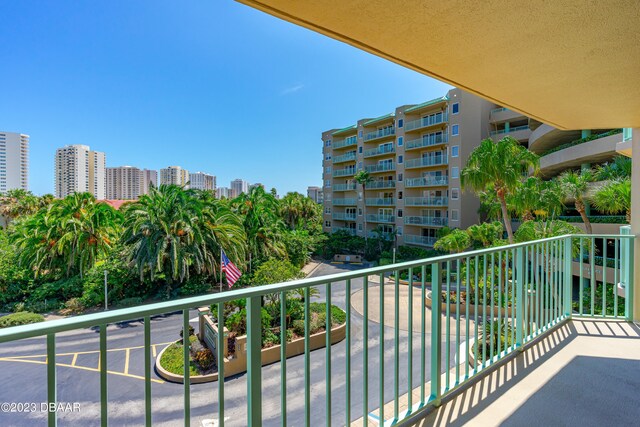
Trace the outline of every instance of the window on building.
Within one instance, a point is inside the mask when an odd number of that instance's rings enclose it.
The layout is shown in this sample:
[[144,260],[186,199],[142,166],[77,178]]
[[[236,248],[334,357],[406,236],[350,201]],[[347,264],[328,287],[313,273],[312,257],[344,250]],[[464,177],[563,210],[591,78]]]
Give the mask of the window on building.
[[397,216],[401,218],[402,216],[403,218],[403,211],[402,209],[398,209],[397,212]]
[[403,137],[398,137],[398,146],[402,146],[403,144]]
[[361,146],[359,147],[358,148],[358,152],[361,153],[363,152],[363,147]]
[[331,185],[331,180],[325,180],[324,182],[324,186],[326,187],[330,187]]
[[455,145],[451,147],[451,157],[459,157],[459,146],[457,145]]
[[330,154],[328,154],[325,156],[325,160],[331,160],[331,158],[332,158]]
[[331,227],[331,222],[329,221],[325,221],[325,227],[329,227],[327,228]]
[[453,124],[451,128],[451,134],[452,136],[456,136],[459,135],[459,125],[457,124]]
[[403,181],[403,173],[399,173],[398,176],[398,181],[401,182]]
[[451,212],[451,220],[454,221],[459,221],[459,211],[456,209],[452,209]]
[[325,167],[325,173],[331,173],[331,168],[332,170],[331,166],[327,166],[329,167]]
[[359,208],[358,211],[358,215],[361,216],[362,216],[362,212],[363,212],[361,208]]
[[403,193],[404,192],[400,191],[398,193],[398,198],[400,201],[403,197]]
[[398,157],[398,162],[399,164],[403,163],[403,157],[404,156],[400,155]]
[[364,137],[363,136],[363,132],[364,131],[360,130],[358,135],[359,135],[360,138]]
[[459,198],[459,189],[457,188],[453,188],[451,191],[451,199],[454,200],[458,200]]
[[451,170],[451,178],[459,178],[459,167],[452,167]]
[[398,236],[402,236],[403,234],[403,228],[404,227],[401,226],[397,227],[397,234]]
[[458,114],[459,112],[459,103],[453,103],[452,106],[452,114]]
[[327,140],[326,142],[325,140],[325,145],[326,147],[330,147],[331,145],[331,140]]
[[363,230],[363,226],[360,222],[358,225],[358,230],[361,231]]
[[398,119],[398,126],[396,127],[401,128],[403,127],[403,119]]

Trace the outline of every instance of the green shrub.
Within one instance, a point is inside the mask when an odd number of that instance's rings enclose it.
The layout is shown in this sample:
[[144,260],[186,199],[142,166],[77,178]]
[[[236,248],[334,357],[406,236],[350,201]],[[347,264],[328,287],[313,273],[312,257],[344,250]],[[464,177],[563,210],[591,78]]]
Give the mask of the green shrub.
[[3,328],[21,325],[36,323],[44,321],[44,317],[40,314],[29,312],[23,311],[19,312],[0,317],[0,328]]
[[72,298],[81,297],[83,292],[83,280],[78,276],[67,278],[51,282],[45,283],[35,288],[29,298],[32,301],[42,301],[52,299],[56,299],[66,301]]
[[196,352],[193,358],[194,360],[200,367],[204,372],[212,368],[215,362],[214,356],[211,350],[207,348],[205,348]]
[[120,300],[117,304],[118,307],[130,307],[140,305],[143,303],[143,299],[139,297],[130,297],[132,298],[127,298]]
[[200,278],[196,280],[190,280],[181,285],[179,289],[179,294],[182,296],[200,295],[205,294],[210,292],[212,287],[210,283],[207,283]]
[[79,298],[73,298],[65,302],[65,308],[71,312],[74,313],[79,313],[85,310],[85,306],[83,304],[81,299]]
[[294,333],[298,336],[304,336],[305,332],[305,327],[304,320],[300,319],[292,321],[292,328]]

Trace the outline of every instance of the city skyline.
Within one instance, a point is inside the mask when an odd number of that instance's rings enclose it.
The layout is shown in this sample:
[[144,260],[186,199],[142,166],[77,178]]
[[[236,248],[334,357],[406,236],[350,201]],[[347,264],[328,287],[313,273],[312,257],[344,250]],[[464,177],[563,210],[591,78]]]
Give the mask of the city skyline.
[[[294,190],[304,194],[308,185],[321,186],[319,134],[330,125],[350,124],[362,116],[376,117],[387,112],[388,106],[419,102],[445,92],[450,86],[412,72],[394,64],[290,24],[273,19],[233,2],[212,3],[195,2],[186,8],[173,3],[137,2],[129,7],[130,16],[154,16],[142,23],[123,18],[116,8],[106,3],[80,5],[62,1],[54,5],[21,3],[3,5],[6,25],[0,28],[0,37],[13,41],[0,46],[0,53],[22,70],[18,74],[10,66],[0,70],[0,84],[7,103],[0,104],[0,129],[30,135],[30,188],[35,194],[54,193],[52,156],[58,146],[85,144],[108,153],[108,167],[128,165],[157,170],[176,163],[191,171],[215,171],[219,183],[226,183],[240,176],[250,182],[263,182],[268,190],[274,186],[282,195]],[[241,37],[226,37],[238,27],[245,28]],[[218,17],[219,25],[210,25],[210,16]],[[234,62],[219,61],[225,57],[234,57]],[[180,28],[169,33],[166,28]]]

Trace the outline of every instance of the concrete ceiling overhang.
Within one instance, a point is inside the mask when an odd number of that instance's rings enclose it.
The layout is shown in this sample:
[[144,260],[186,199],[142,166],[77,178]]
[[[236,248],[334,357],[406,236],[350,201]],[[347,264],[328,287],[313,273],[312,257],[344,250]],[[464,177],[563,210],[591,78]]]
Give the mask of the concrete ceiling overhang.
[[640,5],[637,0],[487,0],[480,1],[448,0],[431,1],[418,0],[237,0],[254,8],[341,41],[419,72],[469,91],[494,102],[561,129],[640,127]]

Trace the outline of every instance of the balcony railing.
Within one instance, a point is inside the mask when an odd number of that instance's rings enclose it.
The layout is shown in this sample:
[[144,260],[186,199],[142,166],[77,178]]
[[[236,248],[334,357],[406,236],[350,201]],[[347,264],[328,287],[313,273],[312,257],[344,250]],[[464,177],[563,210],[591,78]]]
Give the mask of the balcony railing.
[[333,227],[332,230],[333,233],[341,231],[346,232],[352,235],[356,235],[356,230],[355,228],[343,227]]
[[[390,425],[425,413],[450,393],[503,365],[501,361],[544,334],[562,326],[574,315],[633,320],[633,235],[566,235],[552,238],[269,285],[265,285],[1,329],[0,342],[5,353],[21,344],[20,339],[39,338],[26,342],[30,347],[44,345],[47,357],[28,358],[21,374],[31,385],[20,394],[30,401],[44,400],[48,407],[58,408],[59,398],[69,399],[74,388],[64,389],[70,378],[65,373],[61,382],[59,365],[69,366],[65,359],[58,359],[57,351],[69,352],[71,336],[94,335],[100,362],[95,381],[82,385],[83,401],[96,394],[96,423],[120,425],[124,389],[108,381],[114,355],[108,348],[118,345],[118,330],[107,326],[132,321],[126,332],[141,339],[139,377],[144,383],[137,400],[127,400],[127,406],[149,425],[161,414],[164,425],[197,425],[204,414],[215,413],[220,425],[233,415],[233,425],[285,424],[287,417],[294,417],[305,425],[335,424],[348,425],[362,417],[365,421],[374,410],[380,425]],[[153,369],[152,344],[155,316],[179,316],[177,327],[187,337],[193,308],[214,306],[219,324],[224,324],[225,309],[231,301],[240,301],[246,315],[246,345],[235,349],[247,355],[246,375],[215,382],[216,392],[200,393],[193,409],[191,395],[204,388],[193,387],[189,363],[185,363],[183,384],[166,389],[161,400],[152,394]],[[584,250],[596,254],[594,242],[615,248],[616,267],[612,276],[604,269],[598,277],[592,255],[580,270],[592,271],[583,286],[574,287],[573,257]],[[262,369],[263,302],[275,296],[280,313],[271,334],[278,333],[280,356],[276,364]],[[312,372],[311,356],[312,288],[318,288],[326,305],[324,351],[314,351]],[[303,312],[302,353],[296,360],[286,358],[290,299],[296,299]],[[225,361],[226,333],[211,335],[215,361]],[[332,323],[332,303],[346,311],[339,329]],[[56,426],[59,411],[45,411],[49,426]],[[400,294],[400,278],[406,276],[411,292]],[[420,236],[404,235],[406,241],[431,243]],[[191,344],[182,346],[183,361],[189,361]],[[218,362],[218,377],[225,378],[224,363]],[[300,290],[305,299],[294,296],[292,290]],[[435,299],[428,309],[420,302]],[[345,342],[333,349],[334,338]],[[498,339],[484,340],[487,334]],[[393,408],[385,408],[387,402],[393,403]],[[385,336],[390,327],[393,337]],[[5,425],[15,424],[3,418]],[[71,412],[64,417],[73,420]]]
[[384,223],[394,223],[395,221],[395,216],[391,215],[378,214],[378,215],[374,214],[370,214],[366,216],[366,218],[368,222]]
[[351,168],[337,169],[333,171],[333,177],[337,177],[350,176],[355,175],[356,170],[354,166]]
[[365,141],[369,141],[389,136],[394,135],[395,135],[396,131],[395,128],[385,128],[383,129],[382,129],[365,134],[364,139]]
[[432,156],[406,160],[405,168],[409,169],[410,168],[426,167],[435,166],[446,165],[448,164],[448,160],[446,155],[440,155],[436,156]]
[[444,217],[424,216],[404,216],[404,224],[407,225],[433,226],[448,226],[448,218]]
[[448,119],[448,113],[444,113],[439,115],[430,116],[415,120],[406,122],[405,125],[405,131],[409,131],[435,125],[437,124],[446,123]]
[[356,214],[354,213],[333,213],[332,215],[332,219],[336,220],[351,221],[355,221],[356,219]]
[[333,205],[340,206],[356,206],[357,203],[355,198],[335,198],[337,199],[333,199]]
[[447,206],[448,202],[448,197],[440,197],[434,196],[432,197],[407,197],[405,200],[405,206]]
[[524,130],[528,130],[530,126],[526,125],[522,125],[524,126],[519,126],[508,129],[510,130],[502,129],[498,130],[490,131],[490,135],[496,135],[514,133],[518,131]]
[[405,180],[405,187],[410,188],[417,187],[440,186],[444,186],[448,185],[448,176],[428,176],[427,177],[409,178]]
[[416,235],[406,234],[404,236],[404,242],[408,244],[413,244],[431,247],[434,245],[438,238],[432,237]]
[[333,187],[333,191],[346,191],[355,190],[356,188],[356,184],[354,183],[346,183],[344,184],[335,184]]
[[395,163],[390,162],[392,163],[384,163],[373,165],[365,166],[365,170],[370,173],[374,173],[390,171],[394,171],[395,169]]
[[369,189],[382,189],[395,188],[396,184],[397,183],[393,180],[375,180],[377,181],[372,181],[366,184],[366,188]]
[[442,144],[448,143],[448,135],[446,134],[434,135],[436,134],[429,134],[431,135],[426,135],[420,138],[406,141],[405,146],[405,150],[409,150],[418,148],[422,148]]
[[355,151],[351,152],[350,152],[343,155],[337,156],[333,158],[333,164],[338,163],[350,161],[355,161],[356,159],[356,152]]
[[353,136],[339,141],[334,141],[332,145],[333,149],[340,149],[345,147],[357,145],[357,137]]
[[390,206],[394,205],[394,198],[367,198],[366,201],[366,205],[369,206]]
[[373,157],[385,154],[395,153],[395,146],[390,144],[388,145],[383,145],[376,148],[370,149],[364,151],[364,156],[365,158],[369,157]]

